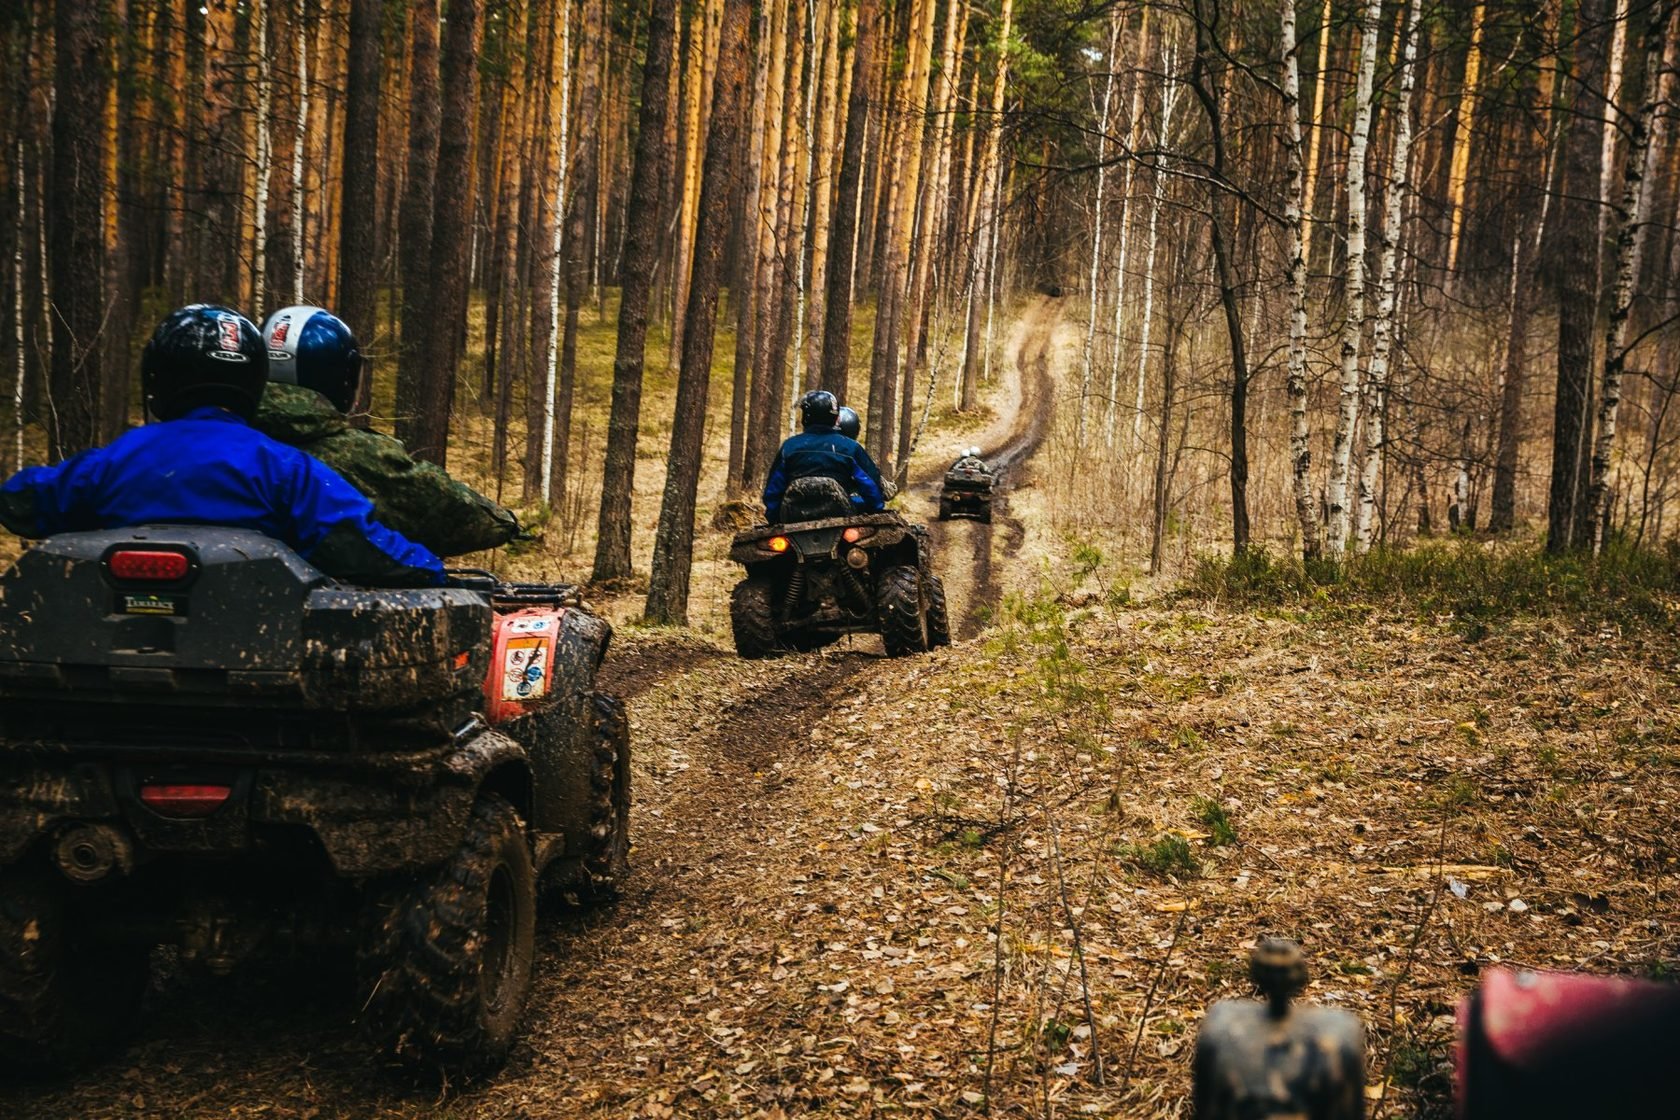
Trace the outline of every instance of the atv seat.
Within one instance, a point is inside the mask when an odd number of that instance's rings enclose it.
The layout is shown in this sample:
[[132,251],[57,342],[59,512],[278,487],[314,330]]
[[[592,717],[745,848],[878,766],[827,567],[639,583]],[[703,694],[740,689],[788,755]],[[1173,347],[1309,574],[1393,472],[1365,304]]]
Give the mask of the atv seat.
[[823,475],[795,479],[787,488],[781,508],[781,522],[786,523],[798,523],[847,516],[854,512],[850,497],[838,481]]

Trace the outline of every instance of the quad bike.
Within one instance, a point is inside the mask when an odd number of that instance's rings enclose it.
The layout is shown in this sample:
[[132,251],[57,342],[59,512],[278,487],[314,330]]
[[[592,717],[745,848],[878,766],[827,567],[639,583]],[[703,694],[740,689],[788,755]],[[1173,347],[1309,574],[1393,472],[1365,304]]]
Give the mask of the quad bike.
[[830,644],[846,633],[880,632],[888,655],[896,658],[951,643],[944,585],[932,571],[925,527],[908,523],[897,513],[856,514],[843,487],[831,478],[804,478],[793,481],[783,499],[784,524],[757,527],[735,535],[730,556],[748,571],[731,596],[731,623],[737,651],[742,658],[765,658],[785,650],[808,651]]
[[626,869],[630,770],[627,724],[620,701],[593,688],[612,631],[566,587],[501,584],[483,572],[458,573],[444,589],[361,590],[333,582],[279,542],[250,531],[187,525],[59,534],[29,549],[0,580],[0,1062],[29,1072],[72,1069],[117,1044],[137,1015],[153,945],[176,945],[183,959],[219,974],[268,949],[354,948],[363,1028],[385,1053],[467,1075],[495,1068],[516,1039],[532,975],[538,884],[586,901],[608,896]]
[[939,501],[939,520],[944,521],[957,517],[971,518],[986,523],[991,523],[995,473],[985,461],[979,457],[979,448],[974,448],[967,451],[945,474]]

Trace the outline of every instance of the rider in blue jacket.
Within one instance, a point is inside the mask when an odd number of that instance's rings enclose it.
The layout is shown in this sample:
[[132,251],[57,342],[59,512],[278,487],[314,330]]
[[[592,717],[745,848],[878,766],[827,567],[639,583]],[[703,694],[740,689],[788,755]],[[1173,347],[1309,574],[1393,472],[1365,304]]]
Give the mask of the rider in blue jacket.
[[840,407],[835,396],[826,390],[812,390],[802,397],[800,407],[803,431],[783,442],[770,472],[763,495],[768,521],[773,524],[779,522],[782,499],[790,482],[803,477],[831,477],[849,492],[854,508],[864,512],[879,512],[884,506],[884,489],[879,469],[861,445],[838,430]]
[[141,363],[145,403],[158,421],[126,432],[108,446],[87,450],[54,466],[25,468],[0,486],[0,524],[24,537],[153,523],[209,524],[254,529],[285,543],[326,574],[355,583],[388,586],[430,586],[444,583],[443,563],[434,554],[374,520],[372,504],[334,471],[305,453],[264,436],[249,425],[267,381],[267,353],[255,324],[227,308],[195,304],[167,316],[148,343]]

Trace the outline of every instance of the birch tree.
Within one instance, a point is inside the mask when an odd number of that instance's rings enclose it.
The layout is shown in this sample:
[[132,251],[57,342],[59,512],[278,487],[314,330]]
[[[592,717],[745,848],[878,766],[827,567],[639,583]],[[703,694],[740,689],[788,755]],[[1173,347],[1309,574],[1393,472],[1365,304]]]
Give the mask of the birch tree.
[[[1129,289],[1127,268],[1132,220],[1132,202],[1134,175],[1138,162],[1135,156],[1143,112],[1144,74],[1134,66],[1132,78],[1132,95],[1127,125],[1126,164],[1121,195],[1121,212],[1119,216],[1118,257],[1116,262],[1113,325],[1114,348],[1110,363],[1105,432],[1105,444],[1111,448],[1115,441],[1119,412],[1120,372],[1124,349],[1122,344],[1127,293]],[[1147,52],[1151,9],[1144,7],[1135,48],[1139,57]]]
[[1284,68],[1283,90],[1288,181],[1285,197],[1285,223],[1288,239],[1288,267],[1290,306],[1286,382],[1290,416],[1290,456],[1293,497],[1304,559],[1315,559],[1319,552],[1318,521],[1311,491],[1311,454],[1306,377],[1307,279],[1304,209],[1305,198],[1300,117],[1299,72],[1294,0],[1281,0],[1282,45]]
[[1350,140],[1346,185],[1348,217],[1345,286],[1346,315],[1340,341],[1341,373],[1340,406],[1332,453],[1327,498],[1329,509],[1328,549],[1332,557],[1340,558],[1347,547],[1350,525],[1348,497],[1351,458],[1361,394],[1359,356],[1364,325],[1366,229],[1365,164],[1373,110],[1372,89],[1382,0],[1367,0],[1360,23],[1360,48],[1353,131]]
[[1385,200],[1378,274],[1378,290],[1372,350],[1365,388],[1364,453],[1359,479],[1355,545],[1360,554],[1369,551],[1373,540],[1378,478],[1385,446],[1384,426],[1388,374],[1393,339],[1396,304],[1396,271],[1403,215],[1410,188],[1409,168],[1412,139],[1411,103],[1415,86],[1415,68],[1420,0],[1404,0],[1406,12],[1400,68],[1399,98],[1395,110],[1395,130],[1391,161],[1391,179]]
[[1648,217],[1646,183],[1654,170],[1651,137],[1663,85],[1661,80],[1664,32],[1675,7],[1673,0],[1663,0],[1654,6],[1645,35],[1646,59],[1646,90],[1630,141],[1621,204],[1618,210],[1617,266],[1606,339],[1597,432],[1591,464],[1590,508],[1592,520],[1591,539],[1594,556],[1602,551],[1609,511],[1609,482],[1621,394],[1621,383],[1627,356],[1627,327],[1639,272]]
[[1139,357],[1136,374],[1132,437],[1135,445],[1141,439],[1144,410],[1144,400],[1154,308],[1155,275],[1160,213],[1164,201],[1167,176],[1166,172],[1173,114],[1181,91],[1173,77],[1178,51],[1170,33],[1163,37],[1161,60],[1162,79],[1160,121],[1156,141],[1156,151],[1145,260],[1144,289],[1140,326]]
[[1080,392],[1076,440],[1081,447],[1085,444],[1087,428],[1097,326],[1101,305],[1099,294],[1099,268],[1102,257],[1104,210],[1107,163],[1106,157],[1111,105],[1114,91],[1114,74],[1121,18],[1118,7],[1110,16],[1109,43],[1103,61],[1106,72],[1098,128],[1096,157],[1098,166],[1093,213],[1093,227],[1088,288],[1089,302],[1087,328],[1082,357]]
[[[978,406],[978,368],[982,358],[981,333],[983,315],[989,321],[986,310],[995,277],[998,198],[1000,194],[1001,131],[1009,64],[1009,42],[1013,8],[1012,0],[1002,0],[996,49],[997,54],[990,100],[988,131],[981,158],[980,194],[972,238],[975,246],[973,259],[978,281],[970,281],[967,301],[965,354],[961,376],[961,408],[966,411]],[[987,327],[987,348],[989,352],[990,331]]]

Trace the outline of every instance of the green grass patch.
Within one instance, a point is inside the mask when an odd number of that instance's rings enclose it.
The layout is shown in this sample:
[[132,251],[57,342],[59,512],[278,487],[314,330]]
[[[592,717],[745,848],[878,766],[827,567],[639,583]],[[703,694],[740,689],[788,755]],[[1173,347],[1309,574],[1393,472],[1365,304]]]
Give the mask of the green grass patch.
[[1175,833],[1164,833],[1148,844],[1132,844],[1123,846],[1119,853],[1121,859],[1148,873],[1162,877],[1192,878],[1200,876],[1201,868],[1187,839]]
[[1210,833],[1210,843],[1216,846],[1228,846],[1237,843],[1238,838],[1236,830],[1225,808],[1217,799],[1199,796],[1192,801],[1192,810],[1196,818]]
[[1520,615],[1581,617],[1654,626],[1670,626],[1680,605],[1680,544],[1657,549],[1636,548],[1613,539],[1598,557],[1577,553],[1553,556],[1532,545],[1460,538],[1420,542],[1408,548],[1378,548],[1338,564],[1276,556],[1263,549],[1249,549],[1234,556],[1203,556],[1178,591],[1187,598],[1218,601],[1242,606],[1305,610],[1309,616],[1371,609],[1374,605],[1399,602],[1431,616],[1449,615],[1468,639],[1483,637],[1488,623]]

